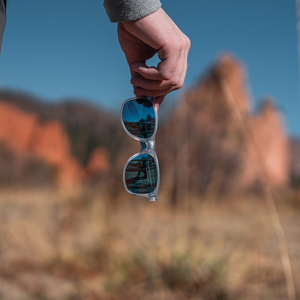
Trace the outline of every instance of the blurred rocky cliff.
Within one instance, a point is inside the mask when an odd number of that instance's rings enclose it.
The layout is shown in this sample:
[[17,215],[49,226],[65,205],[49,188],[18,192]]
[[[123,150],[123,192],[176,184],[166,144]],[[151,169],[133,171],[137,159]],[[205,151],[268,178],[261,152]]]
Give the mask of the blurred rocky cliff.
[[[252,104],[244,66],[233,56],[227,54],[220,57],[207,71],[197,83],[186,91],[174,113],[160,124],[157,139],[157,149],[161,170],[161,191],[173,199],[193,195],[228,192],[234,190],[252,189],[258,186],[262,170],[272,188],[279,189],[290,184],[296,185],[299,180],[299,140],[295,139],[291,142],[287,134],[282,116],[271,99],[263,99],[260,110],[253,113],[250,108]],[[74,186],[90,183],[102,185],[113,178],[118,184],[118,188],[122,186],[121,172],[124,164],[131,155],[139,151],[139,144],[126,136],[121,127],[118,114],[114,115],[82,102],[68,101],[56,104],[48,104],[28,96],[3,90],[0,94],[0,186],[15,185],[45,185]]]
[[231,55],[223,55],[212,65],[198,82],[186,92],[176,112],[166,123],[162,131],[163,137],[157,146],[162,148],[160,157],[162,168],[166,174],[162,176],[170,193],[177,197],[183,198],[187,195],[218,193],[223,193],[227,191],[255,189],[259,185],[262,175],[266,178],[272,188],[277,189],[285,187],[290,182],[290,143],[281,114],[270,99],[262,99],[260,110],[254,113],[250,111],[251,101],[244,65]]
[[31,186],[48,185],[57,185],[65,187],[72,187],[86,183],[104,176],[110,171],[111,160],[116,154],[113,149],[117,149],[116,142],[117,131],[121,132],[118,127],[118,121],[116,117],[82,102],[74,101],[69,101],[57,104],[48,104],[26,95],[3,91],[0,95],[0,185],[27,185]]

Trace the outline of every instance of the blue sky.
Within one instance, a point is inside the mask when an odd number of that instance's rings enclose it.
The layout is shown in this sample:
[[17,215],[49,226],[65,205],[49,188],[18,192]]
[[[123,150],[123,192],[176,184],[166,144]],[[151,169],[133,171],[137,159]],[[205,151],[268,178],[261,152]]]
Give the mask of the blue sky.
[[[128,67],[118,44],[115,24],[110,23],[101,0],[62,0],[52,1],[30,0],[8,0],[7,25],[3,43],[0,65],[0,87],[16,89],[30,93],[47,101],[56,101],[66,98],[82,98],[114,111],[119,110],[122,102],[133,95]],[[300,135],[299,66],[298,61],[295,0],[224,0],[220,1],[188,0],[162,0],[163,8],[192,41],[192,46],[189,57],[189,65],[185,86],[192,85],[221,52],[226,51],[234,53],[246,65],[251,91],[253,108],[263,96],[272,96],[284,115],[289,133],[293,135]],[[170,95],[167,100],[169,105],[178,95],[178,91]]]

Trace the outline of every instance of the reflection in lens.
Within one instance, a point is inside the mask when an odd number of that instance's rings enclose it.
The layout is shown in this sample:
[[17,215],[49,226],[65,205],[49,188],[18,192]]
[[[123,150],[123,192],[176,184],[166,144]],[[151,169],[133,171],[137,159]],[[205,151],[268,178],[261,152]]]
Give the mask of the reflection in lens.
[[125,176],[126,185],[129,191],[134,193],[145,194],[151,193],[155,190],[157,183],[157,167],[154,158],[148,154],[144,154],[137,157],[130,161],[126,167]]
[[142,99],[134,99],[129,101],[125,103],[122,114],[123,122],[127,130],[133,135],[137,137],[144,138],[150,138],[153,134],[155,130],[155,113],[154,108],[152,103],[149,99],[145,99],[141,98]]

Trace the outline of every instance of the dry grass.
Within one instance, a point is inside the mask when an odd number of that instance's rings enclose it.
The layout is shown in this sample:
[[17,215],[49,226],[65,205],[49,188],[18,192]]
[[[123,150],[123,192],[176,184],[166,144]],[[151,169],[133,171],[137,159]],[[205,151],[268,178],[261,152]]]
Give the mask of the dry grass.
[[[242,197],[234,199],[220,199],[213,203],[206,201],[204,205],[196,204],[190,205],[189,212],[179,208],[173,210],[166,206],[162,197],[157,203],[149,203],[143,199],[133,198],[125,194],[119,200],[119,205],[112,205],[103,193],[87,190],[67,193],[49,190],[45,191],[0,191],[0,300],[55,299],[63,300],[80,299],[92,300],[143,299],[179,300],[188,299],[288,299],[287,290],[276,237],[264,201],[260,199]],[[299,204],[286,199],[277,201],[281,221],[285,231],[293,269],[296,288],[300,286],[300,247],[298,241],[300,231]]]

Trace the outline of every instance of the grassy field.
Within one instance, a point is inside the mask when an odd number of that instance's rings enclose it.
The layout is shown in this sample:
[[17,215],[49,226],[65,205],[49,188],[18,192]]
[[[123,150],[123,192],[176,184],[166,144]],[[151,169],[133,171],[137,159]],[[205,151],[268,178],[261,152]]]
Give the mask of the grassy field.
[[[119,198],[117,203],[111,203],[109,197],[100,192],[84,190],[71,193],[51,190],[35,191],[0,191],[0,300],[46,299],[73,300],[159,299],[163,300],[204,299],[218,300],[225,299],[288,299],[287,287],[281,261],[280,250],[265,202],[262,197],[247,196],[203,202],[195,201],[188,208],[184,205],[175,209],[165,204],[163,197],[155,204],[125,194]],[[300,203],[291,196],[285,196],[276,200],[281,222],[285,232],[298,297],[300,297]]]

